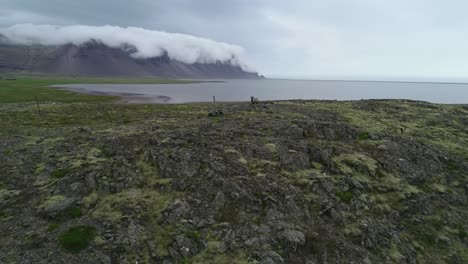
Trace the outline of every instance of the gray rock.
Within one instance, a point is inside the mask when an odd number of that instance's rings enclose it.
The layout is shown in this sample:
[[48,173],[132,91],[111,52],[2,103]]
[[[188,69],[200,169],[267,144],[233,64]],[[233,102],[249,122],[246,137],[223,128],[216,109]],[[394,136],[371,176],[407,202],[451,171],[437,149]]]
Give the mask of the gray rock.
[[149,240],[146,242],[148,250],[150,254],[151,258],[156,258],[157,256],[157,251],[155,241],[151,240]]
[[361,190],[365,188],[363,186],[358,180],[354,179],[351,179],[350,181],[350,185],[354,187],[354,188],[361,189]]
[[165,178],[181,178],[192,177],[196,175],[200,167],[200,163],[198,159],[198,153],[190,149],[177,148],[166,152],[158,154],[157,159],[157,163],[160,170],[161,176]]
[[234,230],[230,229],[224,229],[220,231],[216,235],[218,239],[224,241],[229,241],[235,239],[236,236],[236,232]]
[[197,247],[193,241],[186,237],[182,235],[177,235],[179,236],[176,236],[174,241],[173,246],[182,257],[187,257],[195,255],[198,251]]
[[104,254],[100,252],[97,252],[96,257],[97,257],[98,263],[103,264],[110,264],[112,263],[111,258],[107,255]]
[[217,192],[217,193],[214,201],[216,210],[218,210],[224,208],[225,204],[225,196],[223,192],[221,191]]
[[145,228],[142,226],[138,224],[137,224],[133,221],[131,221],[131,223],[129,225],[125,235],[126,239],[126,242],[132,247],[136,246],[142,236],[145,231]]
[[330,213],[330,217],[336,222],[341,222],[342,218],[341,220],[341,215],[338,211],[333,208],[331,208],[329,212]]
[[222,115],[224,114],[222,110],[213,110],[209,112],[208,115],[210,117],[224,116]]
[[6,204],[8,201],[10,199],[20,194],[21,192],[16,190],[12,190],[0,189],[0,205]]
[[211,221],[204,219],[202,219],[198,222],[197,227],[199,229],[203,228],[211,224]]
[[310,163],[309,158],[306,154],[301,152],[291,151],[285,150],[287,151],[282,151],[279,156],[280,160],[281,166],[287,170],[294,171],[306,169],[310,168]]
[[284,259],[278,253],[274,251],[268,251],[264,253],[263,254],[261,263],[264,264],[277,264],[284,263]]
[[250,238],[245,241],[244,244],[245,245],[248,247],[252,247],[253,246],[259,245],[259,240],[261,240],[257,237],[252,237],[254,238]]
[[377,149],[382,150],[387,150],[387,146],[384,144],[380,145],[377,147]]
[[96,188],[96,182],[95,177],[96,173],[94,172],[91,173],[86,176],[86,183],[88,188],[92,190],[95,190]]
[[174,261],[173,263],[177,263],[178,261],[182,259],[182,257],[177,250],[171,247],[168,250],[169,253],[171,257]]
[[267,219],[274,222],[275,221],[283,218],[284,216],[281,212],[272,208],[270,209],[268,209],[266,219]]
[[54,217],[60,213],[73,206],[77,200],[74,198],[68,198],[64,197],[63,199],[58,199],[54,201],[47,203],[43,209],[44,213],[51,217]]
[[363,261],[363,264],[372,264],[372,261],[368,258],[370,257],[365,257]]
[[449,247],[452,243],[451,239],[445,236],[439,236],[437,239],[437,243],[441,248],[445,248]]
[[304,137],[305,134],[304,129],[296,125],[292,125],[289,129],[290,134],[296,137]]
[[81,183],[72,183],[74,184],[70,184],[70,186],[69,186],[72,191],[79,191],[81,189],[82,185]]
[[304,245],[306,241],[305,239],[305,235],[300,231],[296,230],[288,229],[281,232],[280,231],[279,237],[284,240],[295,245]]
[[174,223],[178,221],[182,218],[188,213],[190,209],[189,205],[186,201],[176,200],[175,202],[166,209],[164,211],[162,216],[165,223],[170,224]]

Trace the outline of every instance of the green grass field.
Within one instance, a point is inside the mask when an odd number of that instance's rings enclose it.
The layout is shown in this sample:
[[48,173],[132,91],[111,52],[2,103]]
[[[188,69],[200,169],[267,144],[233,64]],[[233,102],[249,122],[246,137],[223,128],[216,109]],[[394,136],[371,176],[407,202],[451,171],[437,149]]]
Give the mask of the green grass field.
[[109,101],[117,100],[119,97],[111,96],[102,96],[82,94],[72,92],[49,87],[49,86],[59,84],[119,84],[163,84],[190,83],[194,81],[147,78],[134,79],[126,78],[99,78],[77,77],[53,77],[49,76],[45,77],[38,76],[16,77],[0,75],[0,88],[0,103],[9,103],[30,102],[35,101],[36,95],[39,101],[44,102],[61,102],[65,103],[74,102],[86,102]]

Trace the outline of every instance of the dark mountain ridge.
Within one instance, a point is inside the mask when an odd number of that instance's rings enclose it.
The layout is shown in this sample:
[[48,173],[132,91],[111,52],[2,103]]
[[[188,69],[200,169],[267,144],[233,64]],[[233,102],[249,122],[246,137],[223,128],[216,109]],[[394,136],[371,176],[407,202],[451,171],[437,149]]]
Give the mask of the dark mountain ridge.
[[131,46],[126,46],[119,48],[110,47],[98,41],[92,40],[82,45],[69,44],[56,46],[36,45],[17,45],[10,43],[8,39],[0,35],[0,71],[7,72],[21,72],[42,73],[60,75],[89,76],[114,76],[149,77],[184,78],[262,78],[257,73],[244,71],[240,66],[227,62],[218,62],[210,64],[197,63],[191,64],[184,63],[170,58],[167,53],[159,57],[141,59],[130,56],[135,48]]

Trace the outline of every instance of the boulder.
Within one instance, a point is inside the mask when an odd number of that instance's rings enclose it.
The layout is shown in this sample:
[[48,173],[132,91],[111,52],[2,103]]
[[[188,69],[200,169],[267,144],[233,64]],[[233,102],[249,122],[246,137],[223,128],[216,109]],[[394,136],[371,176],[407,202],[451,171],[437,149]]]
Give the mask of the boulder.
[[285,263],[283,258],[277,252],[273,251],[266,251],[266,252],[262,254],[262,258],[261,263],[264,264],[278,264]]
[[61,195],[57,195],[55,196],[49,197],[49,199],[44,202],[40,207],[43,213],[44,213],[50,217],[54,217],[56,216],[67,209],[70,208],[76,203],[77,199],[73,198],[66,197]]
[[223,192],[220,191],[218,192],[217,193],[214,201],[216,210],[218,210],[224,208],[225,204],[225,196]]
[[196,243],[195,243],[190,239],[182,235],[177,235],[174,240],[173,243],[172,247],[178,254],[184,258],[192,256],[198,253],[198,249]]
[[279,233],[279,238],[286,242],[290,244],[297,245],[304,245],[305,243],[306,242],[304,233],[300,231],[291,229],[287,229]]

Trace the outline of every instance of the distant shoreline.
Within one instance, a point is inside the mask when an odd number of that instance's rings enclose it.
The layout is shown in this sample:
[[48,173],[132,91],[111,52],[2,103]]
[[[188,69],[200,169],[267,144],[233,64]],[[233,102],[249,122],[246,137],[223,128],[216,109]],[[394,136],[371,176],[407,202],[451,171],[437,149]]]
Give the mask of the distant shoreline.
[[327,82],[355,82],[376,83],[402,83],[429,84],[440,84],[461,85],[467,85],[468,83],[468,82],[447,82],[433,81],[435,82],[429,81],[401,81],[379,80],[360,80],[334,79],[298,79],[278,78],[266,78],[266,80],[276,80],[297,81],[306,81]]
[[271,101],[296,99],[303,100],[337,100],[341,101],[371,99],[405,99],[446,104],[468,104],[468,84],[460,84],[411,82],[367,81],[317,81],[274,79],[266,79],[264,80],[225,80],[214,83],[201,83],[160,85],[147,84],[143,85],[135,84],[67,84],[58,84],[51,87],[95,95],[111,95],[121,97],[121,102],[134,103],[170,103],[212,102],[215,95],[217,102],[250,101],[251,96],[257,97],[261,101]]
[[83,88],[69,88],[65,87],[53,86],[55,88],[67,91],[79,93],[84,94],[94,95],[115,96],[119,97],[120,99],[119,101],[123,103],[136,104],[145,104],[149,103],[164,104],[170,103],[171,97],[167,96],[155,96],[149,97],[142,94],[134,93],[126,93],[108,92],[90,91]]

